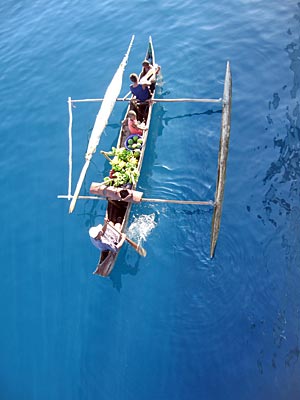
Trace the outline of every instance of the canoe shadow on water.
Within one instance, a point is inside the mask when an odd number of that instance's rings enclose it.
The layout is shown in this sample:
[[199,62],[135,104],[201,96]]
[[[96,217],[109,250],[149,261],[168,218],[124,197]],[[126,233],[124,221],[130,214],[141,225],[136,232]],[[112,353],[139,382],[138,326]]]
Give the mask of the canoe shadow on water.
[[218,110],[209,110],[202,112],[198,112],[185,114],[172,117],[164,117],[162,120],[166,123],[164,124],[168,125],[168,122],[172,120],[185,118],[188,117],[204,115],[209,115],[218,113],[222,113],[222,109]]
[[[124,252],[124,249],[121,249],[121,254],[119,255],[114,268],[108,278],[110,279],[114,287],[119,293],[122,288],[122,277],[123,275],[127,275],[136,276],[139,271],[140,256],[139,258],[138,256],[135,262],[129,263],[125,260],[129,257],[126,257],[128,248]],[[130,257],[131,260],[135,257]],[[129,249],[130,252],[133,249]]]

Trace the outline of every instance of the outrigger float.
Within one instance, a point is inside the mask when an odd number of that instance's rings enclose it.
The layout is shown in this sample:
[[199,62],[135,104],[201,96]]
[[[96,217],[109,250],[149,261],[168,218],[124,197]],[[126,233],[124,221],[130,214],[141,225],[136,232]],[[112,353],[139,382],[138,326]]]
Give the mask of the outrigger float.
[[[79,196],[80,190],[93,154],[96,150],[102,133],[107,123],[116,101],[125,101],[129,102],[124,120],[126,120],[135,98],[133,95],[129,99],[130,92],[123,98],[118,97],[121,90],[123,75],[134,39],[132,35],[128,49],[110,84],[107,89],[104,98],[75,100],[68,98],[69,114],[70,119],[69,126],[69,172],[68,195],[59,195],[58,198],[69,199],[70,203],[69,213],[73,212],[77,199],[107,200],[106,219],[112,222],[121,224],[121,231],[125,233],[130,215],[132,204],[138,204],[142,202],[185,204],[212,206],[213,210],[210,247],[210,258],[214,256],[220,225],[223,201],[230,133],[232,86],[232,80],[229,61],[227,62],[223,94],[223,98],[213,99],[195,99],[191,98],[171,99],[155,99],[155,83],[152,84],[152,90],[151,101],[145,105],[142,116],[145,123],[145,129],[142,137],[143,143],[138,155],[136,179],[132,177],[130,188],[116,185],[110,186],[114,179],[108,179],[101,183],[92,182],[90,188],[91,196]],[[214,200],[203,201],[155,199],[143,198],[143,193],[136,190],[138,183],[138,176],[141,171],[148,137],[153,107],[158,102],[187,102],[222,103],[222,115],[218,162],[215,196]],[[71,194],[72,172],[72,109],[73,103],[86,102],[96,102],[102,102],[93,128],[85,157],[85,163],[82,169],[74,194]],[[96,269],[94,273],[105,277],[110,274],[116,262],[118,254],[111,251],[102,251]],[[156,74],[155,65],[156,67],[154,49],[151,37],[150,36],[145,58],[153,67],[144,78],[148,79]],[[115,150],[117,152],[123,149],[130,133],[126,124],[122,124],[119,133],[118,141]],[[146,251],[126,236],[126,240],[143,256],[147,255]],[[108,160],[112,161],[109,157],[109,153],[101,152]]]

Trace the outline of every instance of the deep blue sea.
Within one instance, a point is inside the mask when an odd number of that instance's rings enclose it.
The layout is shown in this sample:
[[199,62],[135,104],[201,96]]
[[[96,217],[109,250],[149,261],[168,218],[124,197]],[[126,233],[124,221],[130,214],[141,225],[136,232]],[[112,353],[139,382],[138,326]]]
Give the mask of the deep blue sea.
[[[200,0],[104,1],[55,0],[15,1],[7,0],[0,3],[0,83],[1,181],[0,378],[0,400],[300,400],[300,137],[300,4],[295,0],[232,0],[212,2]],[[102,97],[128,46],[132,33],[136,37],[123,78],[122,97],[128,92],[130,72],[139,72],[146,51],[148,36],[152,35],[157,61],[162,66],[157,95],[161,98],[222,98],[226,62],[230,59],[233,79],[232,124],[221,229],[214,259],[209,258],[209,249],[212,209],[200,206],[145,203],[133,206],[129,225],[149,254],[142,259],[128,244],[124,245],[111,276],[106,279],[93,275],[99,252],[90,244],[88,227],[103,221],[106,203],[79,199],[73,214],[68,214],[69,201],[56,198],[68,191],[68,96],[77,99]],[[210,200],[214,199],[222,108],[217,104],[187,103],[160,103],[155,105],[139,187],[145,197],[190,200]],[[84,162],[84,156],[99,104],[86,102],[73,108],[73,190]],[[108,150],[115,144],[126,104],[119,102],[114,109],[97,150]],[[90,166],[81,194],[88,194],[91,181],[99,181],[108,173],[109,164],[97,151]]]

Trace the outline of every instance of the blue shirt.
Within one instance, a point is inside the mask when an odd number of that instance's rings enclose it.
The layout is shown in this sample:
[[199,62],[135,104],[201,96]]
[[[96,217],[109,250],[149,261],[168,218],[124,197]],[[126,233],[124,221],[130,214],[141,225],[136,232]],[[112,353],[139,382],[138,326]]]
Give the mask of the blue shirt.
[[130,89],[131,91],[136,97],[139,101],[143,102],[147,100],[151,97],[151,95],[147,86],[143,90],[143,86],[139,84],[137,85],[139,86],[133,87],[133,85],[130,85]]

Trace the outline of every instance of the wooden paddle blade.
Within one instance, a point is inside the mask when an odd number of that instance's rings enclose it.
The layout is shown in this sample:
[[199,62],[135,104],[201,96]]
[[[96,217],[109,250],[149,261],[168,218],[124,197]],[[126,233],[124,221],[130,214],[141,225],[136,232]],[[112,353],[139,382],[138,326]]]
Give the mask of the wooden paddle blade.
[[126,236],[126,240],[139,254],[140,255],[144,257],[146,257],[147,253],[145,249],[130,239]]

